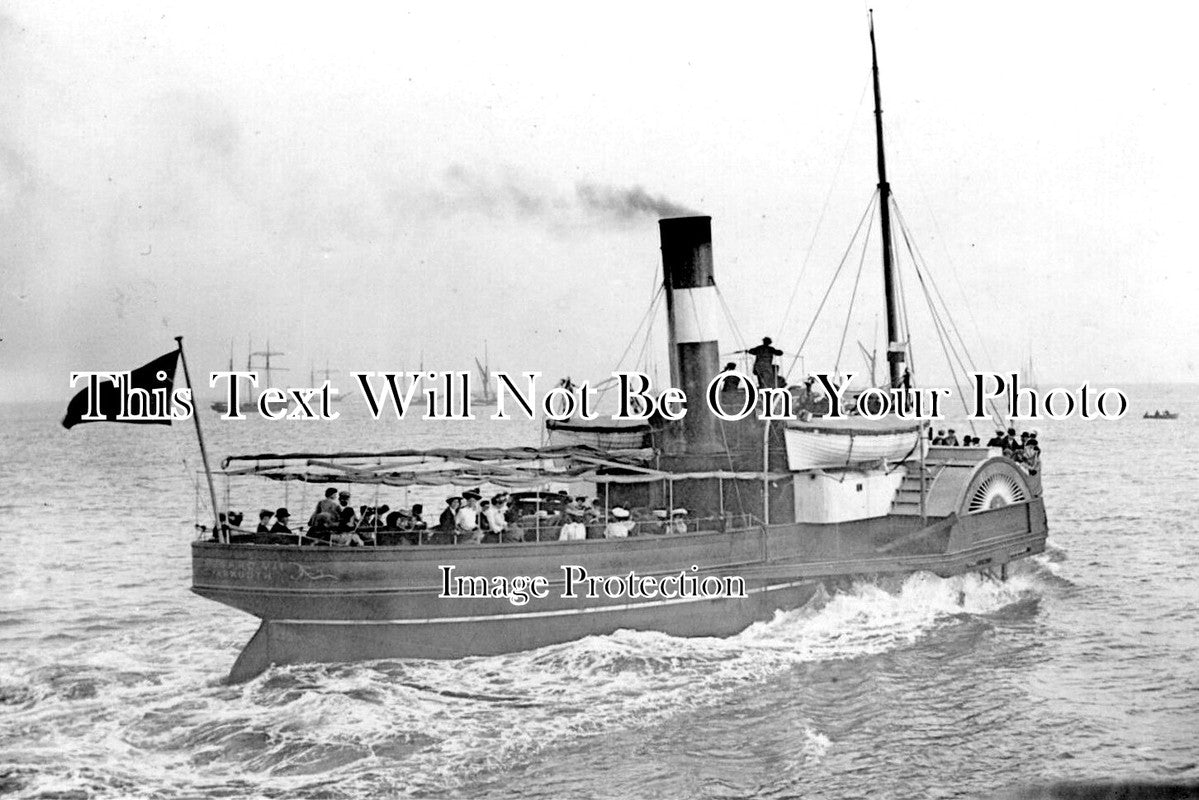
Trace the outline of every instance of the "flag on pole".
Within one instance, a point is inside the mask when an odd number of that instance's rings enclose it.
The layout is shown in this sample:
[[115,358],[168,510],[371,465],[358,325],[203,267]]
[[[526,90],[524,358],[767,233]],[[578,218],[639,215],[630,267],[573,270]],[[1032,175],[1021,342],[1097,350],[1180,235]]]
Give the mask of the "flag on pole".
[[[120,385],[110,380],[88,381],[88,385],[71,399],[62,422],[64,428],[69,429],[80,423],[108,421],[136,424],[159,424],[170,425],[174,375],[180,352],[175,349],[128,373],[121,375]],[[89,406],[98,413],[98,417],[88,418]],[[90,396],[93,386],[98,389],[96,399]]]

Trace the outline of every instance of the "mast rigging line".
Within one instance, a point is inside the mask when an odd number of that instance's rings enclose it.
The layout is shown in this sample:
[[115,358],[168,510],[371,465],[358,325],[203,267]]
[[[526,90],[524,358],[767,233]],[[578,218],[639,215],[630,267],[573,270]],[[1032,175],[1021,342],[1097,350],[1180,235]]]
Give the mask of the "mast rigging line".
[[[961,282],[960,272],[946,243],[947,239],[942,232],[927,191],[920,177],[923,171],[917,170],[912,173],[912,181],[924,201],[924,207],[933,225],[933,230],[937,237],[943,251],[951,274],[962,298],[967,301],[969,296]],[[965,302],[964,304],[984,356],[988,363],[995,363],[987,345],[987,337],[982,336],[982,331],[974,314],[972,304]],[[895,118],[888,127],[902,143],[906,140],[901,121]],[[917,244],[916,250],[923,261],[923,256]],[[908,152],[919,152],[908,147]]]
[[840,155],[814,230],[796,278],[784,313],[776,330],[781,332],[785,329],[792,311],[797,294],[810,261],[812,253],[830,204],[831,198],[851,143],[853,139],[852,134],[857,122],[867,91],[871,85],[869,77],[864,84],[852,119],[845,135],[845,142]]
[[[909,379],[909,384],[915,381],[916,369],[914,354],[914,349],[911,345],[912,341],[912,335],[908,312],[908,305],[904,287],[902,270],[896,268],[895,275],[898,286],[898,296],[903,328],[904,342],[909,343],[906,351]],[[892,203],[894,208],[894,201],[892,197]]]
[[873,222],[875,208],[872,207],[870,217],[866,225],[866,234],[863,238],[861,255],[859,260],[859,264],[846,313],[845,322],[834,365],[834,374],[839,374],[839,366],[852,316],[869,245],[870,233]]
[[647,309],[640,320],[613,371],[619,370],[635,344],[643,328],[652,329],[652,324],[655,317],[655,311],[665,292],[664,284],[658,283]]
[[[964,339],[949,310],[949,306],[939,288],[934,276],[928,267],[927,262],[913,236],[910,245],[924,266],[935,294],[943,307],[946,311],[946,315],[952,325],[953,331],[965,354],[972,370],[978,371]],[[902,226],[906,228],[906,223],[902,218],[902,214],[896,204],[895,210]],[[971,308],[967,302],[967,309]]]
[[[954,362],[955,358],[964,373],[968,371],[961,357],[953,343],[952,339],[925,281],[923,272],[917,263],[909,231],[900,219],[900,229],[927,304],[950,371],[964,408],[969,413],[969,406]],[[977,433],[973,420],[968,420],[972,433]],[[947,318],[952,317],[947,306],[944,310]]]
[[784,376],[785,379],[789,379],[812,332],[853,247],[866,221],[868,215],[872,216],[871,212],[874,208],[879,193],[877,188],[872,194],[869,202],[861,217],[852,237],[844,252],[838,265],[801,341]]
[[[955,347],[954,352],[964,373],[979,371],[964,339],[931,271],[907,225],[898,204],[894,203],[894,209],[915,269],[923,287],[923,279],[920,265],[924,266],[923,273],[927,273],[929,282],[940,304],[965,357],[958,355]],[[995,422],[1007,428],[1008,424],[1006,417],[998,408],[992,399],[989,404]],[[952,345],[952,340],[946,328],[946,337]],[[926,289],[926,298],[932,307],[932,298],[928,297]]]
[[739,352],[743,352],[747,349],[744,335],[736,321],[718,285],[715,285],[716,293],[730,327],[730,331],[733,335],[735,343],[740,347]]

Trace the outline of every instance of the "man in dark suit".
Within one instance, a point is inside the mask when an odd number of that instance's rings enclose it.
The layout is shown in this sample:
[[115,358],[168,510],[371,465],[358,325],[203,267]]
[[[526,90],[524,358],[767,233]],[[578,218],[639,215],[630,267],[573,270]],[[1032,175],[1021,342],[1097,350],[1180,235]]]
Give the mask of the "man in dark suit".
[[760,388],[769,387],[773,388],[778,385],[777,367],[774,363],[774,357],[783,355],[783,351],[773,348],[771,337],[764,337],[761,344],[743,352],[754,356],[753,372],[757,379]]
[[270,530],[271,534],[280,534],[288,535],[293,534],[287,524],[290,516],[287,508],[282,507],[276,510],[275,515],[276,521]]

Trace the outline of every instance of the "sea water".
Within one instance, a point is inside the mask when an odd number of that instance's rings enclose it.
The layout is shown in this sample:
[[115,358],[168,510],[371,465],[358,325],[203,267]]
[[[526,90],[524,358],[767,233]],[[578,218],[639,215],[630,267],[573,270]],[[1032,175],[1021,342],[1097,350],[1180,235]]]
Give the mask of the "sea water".
[[[877,582],[842,582],[825,587],[810,603],[726,639],[684,639],[630,630],[512,655],[449,661],[396,661],[276,668],[239,687],[221,683],[257,620],[190,593],[190,542],[207,513],[191,423],[162,427],[94,424],[63,431],[60,405],[0,406],[0,792],[28,798],[163,797],[365,798],[370,797],[830,798],[992,797],[1032,784],[1087,779],[1199,780],[1199,471],[1199,406],[1188,387],[1131,387],[1132,415],[1118,422],[1069,421],[1039,426],[1050,533],[1048,552],[1020,564],[1006,583],[971,575],[945,579],[923,574]],[[347,402],[343,419],[324,423],[221,422],[208,411],[202,419],[214,458],[236,453],[539,444],[533,423],[376,422]],[[248,481],[229,487],[229,500],[252,519],[258,509],[286,505],[302,520],[323,487]],[[354,503],[401,505],[423,500],[430,518],[441,510],[438,491],[356,489]],[[1140,412],[1163,406],[1183,412],[1178,421],[1143,421]]]

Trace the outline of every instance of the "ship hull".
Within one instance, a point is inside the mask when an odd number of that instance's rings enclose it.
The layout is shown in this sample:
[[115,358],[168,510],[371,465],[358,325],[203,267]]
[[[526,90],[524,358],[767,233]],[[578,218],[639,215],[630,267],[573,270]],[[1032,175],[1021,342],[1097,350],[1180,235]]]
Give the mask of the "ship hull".
[[[980,570],[1002,570],[1008,562],[1043,550],[1047,527],[1041,498],[975,514],[923,521],[917,517],[891,516],[834,524],[792,524],[615,540],[482,545],[341,548],[239,545],[199,542],[193,543],[193,592],[262,618],[262,624],[228,676],[233,682],[250,679],[273,664],[356,661],[393,658],[458,658],[521,651],[626,629],[658,631],[675,636],[726,636],[806,602],[822,583],[846,578],[926,571],[945,576]],[[572,568],[589,576],[685,576],[734,580],[727,596],[636,596],[630,592],[589,596],[576,571],[570,592],[565,579]],[[510,596],[457,596],[447,589],[445,568],[452,577],[475,577],[487,583],[517,576],[545,579],[545,596],[513,601]]]

